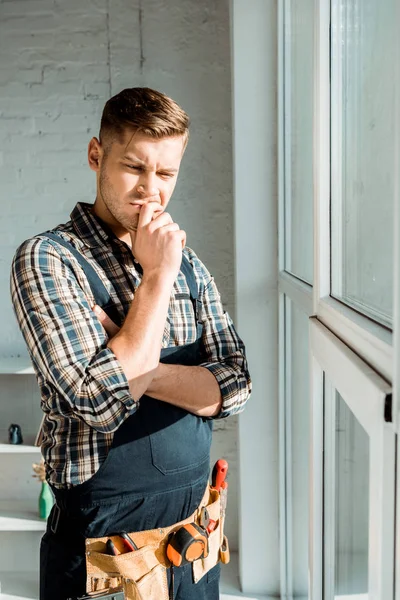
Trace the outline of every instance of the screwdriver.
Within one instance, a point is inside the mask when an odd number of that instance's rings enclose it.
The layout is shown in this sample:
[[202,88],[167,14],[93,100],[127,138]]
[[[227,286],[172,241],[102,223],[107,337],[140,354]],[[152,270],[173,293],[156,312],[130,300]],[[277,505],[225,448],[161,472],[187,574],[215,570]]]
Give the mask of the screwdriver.
[[216,489],[216,491],[220,492],[223,483],[227,475],[228,469],[228,465],[227,461],[223,459],[218,459],[215,464],[212,473],[212,488]]
[[106,543],[106,546],[107,554],[114,556],[118,556],[119,554],[119,552],[111,539],[108,539]]

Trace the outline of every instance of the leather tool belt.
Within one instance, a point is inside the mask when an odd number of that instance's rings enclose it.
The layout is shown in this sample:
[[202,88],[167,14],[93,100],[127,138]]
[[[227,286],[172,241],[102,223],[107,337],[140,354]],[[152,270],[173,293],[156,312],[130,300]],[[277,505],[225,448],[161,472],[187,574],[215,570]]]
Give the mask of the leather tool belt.
[[190,517],[169,527],[137,532],[129,532],[129,535],[139,549],[114,556],[108,554],[106,550],[106,542],[110,539],[116,544],[118,536],[109,536],[101,538],[86,538],[87,593],[96,592],[122,586],[127,600],[147,600],[151,599],[168,600],[170,596],[168,587],[167,570],[171,564],[167,557],[166,548],[171,535],[181,527],[191,522],[200,523],[201,508],[206,507],[210,518],[217,522],[213,531],[208,535],[208,553],[206,557],[195,560],[192,564],[194,582],[196,583],[221,560],[224,564],[229,561],[229,551],[227,539],[223,532],[224,526],[226,502],[226,490],[221,490],[221,494],[215,489],[208,486],[200,505]]

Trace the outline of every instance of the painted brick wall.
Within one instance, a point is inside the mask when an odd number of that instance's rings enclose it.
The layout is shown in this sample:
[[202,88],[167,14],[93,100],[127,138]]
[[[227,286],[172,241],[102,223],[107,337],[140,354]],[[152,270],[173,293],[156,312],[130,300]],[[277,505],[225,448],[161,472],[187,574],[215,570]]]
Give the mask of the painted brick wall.
[[[0,356],[14,356],[25,353],[23,340],[16,327],[9,298],[8,287],[10,262],[18,244],[29,236],[66,220],[76,201],[94,201],[95,179],[86,162],[86,149],[90,136],[97,135],[101,112],[106,99],[125,87],[140,85],[154,87],[170,95],[184,107],[192,119],[191,137],[170,211],[188,234],[188,245],[194,248],[216,278],[227,310],[234,314],[233,215],[231,139],[231,102],[228,0],[46,0],[0,0],[0,202],[2,219],[0,223],[0,307],[3,320]],[[216,424],[212,458],[222,455],[228,458],[231,466],[229,512],[227,526],[233,548],[237,547],[236,458],[236,418]]]

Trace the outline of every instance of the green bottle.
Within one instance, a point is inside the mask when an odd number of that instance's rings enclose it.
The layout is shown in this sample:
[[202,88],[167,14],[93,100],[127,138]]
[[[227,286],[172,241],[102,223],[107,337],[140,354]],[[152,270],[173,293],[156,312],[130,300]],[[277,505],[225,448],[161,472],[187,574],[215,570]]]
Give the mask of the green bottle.
[[52,507],[54,503],[54,498],[51,489],[45,480],[42,484],[38,502],[39,506],[39,517],[42,519],[47,519],[50,513]]

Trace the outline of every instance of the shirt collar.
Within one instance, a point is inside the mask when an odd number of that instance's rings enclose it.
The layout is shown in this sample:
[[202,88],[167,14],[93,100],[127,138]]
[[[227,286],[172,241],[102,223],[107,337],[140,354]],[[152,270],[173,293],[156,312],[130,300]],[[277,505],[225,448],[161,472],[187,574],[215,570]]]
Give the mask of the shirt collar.
[[87,246],[92,248],[103,244],[111,239],[116,239],[116,237],[109,227],[103,222],[92,212],[93,204],[79,202],[81,203],[77,203],[70,215],[72,225],[79,237]]

